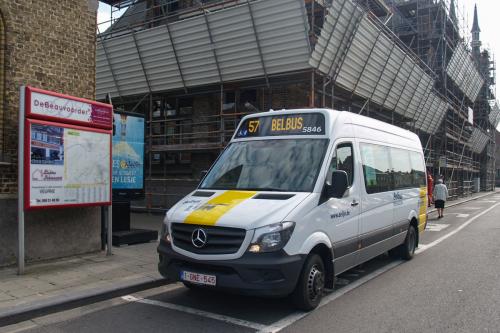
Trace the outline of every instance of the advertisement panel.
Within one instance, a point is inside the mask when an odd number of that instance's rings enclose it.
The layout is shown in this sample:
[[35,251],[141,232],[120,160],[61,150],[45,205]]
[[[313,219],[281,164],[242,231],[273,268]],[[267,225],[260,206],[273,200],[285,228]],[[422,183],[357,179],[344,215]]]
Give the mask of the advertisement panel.
[[136,114],[126,113],[114,113],[113,130],[112,181],[113,197],[118,198],[137,199],[143,197],[144,193],[144,139],[145,127],[144,116]]
[[25,152],[25,209],[45,208],[50,207],[106,205],[111,203],[111,136],[109,131],[81,127],[36,120],[27,120],[25,130],[25,141],[27,145]]
[[112,107],[111,105],[79,98],[60,94],[31,87],[26,87],[26,98],[25,105],[27,117],[50,121],[69,123],[78,125],[110,129],[112,124]]

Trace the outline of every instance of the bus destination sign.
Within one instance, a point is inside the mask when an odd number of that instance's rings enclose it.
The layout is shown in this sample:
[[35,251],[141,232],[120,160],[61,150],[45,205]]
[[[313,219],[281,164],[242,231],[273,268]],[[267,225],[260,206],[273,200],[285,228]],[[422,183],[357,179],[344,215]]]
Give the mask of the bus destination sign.
[[246,119],[240,126],[234,138],[262,137],[269,136],[300,135],[325,135],[325,119],[323,114],[319,113],[302,113],[300,114],[278,114],[270,116],[265,116]]

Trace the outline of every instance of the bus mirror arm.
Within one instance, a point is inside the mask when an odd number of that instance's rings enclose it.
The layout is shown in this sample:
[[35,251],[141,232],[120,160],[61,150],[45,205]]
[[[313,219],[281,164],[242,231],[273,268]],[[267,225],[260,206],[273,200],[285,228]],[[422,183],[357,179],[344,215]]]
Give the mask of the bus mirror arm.
[[348,177],[346,172],[342,170],[333,170],[331,180],[332,178],[331,185],[327,182],[325,186],[327,197],[332,198],[342,198],[348,188]]

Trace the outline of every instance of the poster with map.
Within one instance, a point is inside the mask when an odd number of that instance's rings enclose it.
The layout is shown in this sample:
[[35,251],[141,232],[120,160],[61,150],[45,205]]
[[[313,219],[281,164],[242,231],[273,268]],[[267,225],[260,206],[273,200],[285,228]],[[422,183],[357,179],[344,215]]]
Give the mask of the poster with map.
[[29,141],[29,148],[25,152],[25,180],[26,209],[51,206],[84,206],[109,204],[111,200],[111,136],[109,131],[34,120],[27,120],[26,125],[26,137]]

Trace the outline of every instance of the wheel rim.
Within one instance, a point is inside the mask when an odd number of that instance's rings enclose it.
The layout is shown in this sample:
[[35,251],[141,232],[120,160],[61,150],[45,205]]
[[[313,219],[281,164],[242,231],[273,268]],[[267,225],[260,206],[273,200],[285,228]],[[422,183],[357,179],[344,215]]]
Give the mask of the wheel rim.
[[324,286],[324,275],[323,273],[317,265],[314,265],[311,269],[309,274],[308,281],[308,292],[309,298],[312,302],[316,300],[322,295]]
[[416,242],[415,231],[413,227],[411,227],[409,231],[408,247],[408,251],[410,254],[414,254]]

